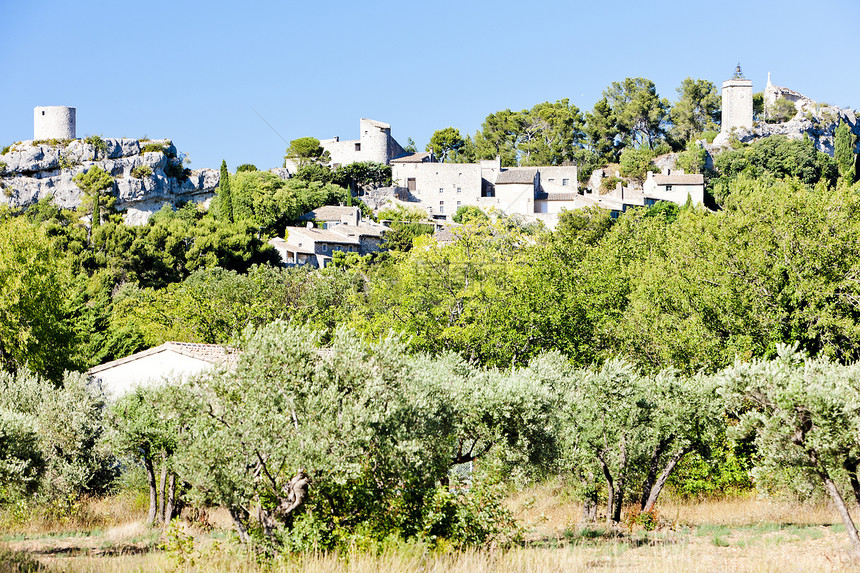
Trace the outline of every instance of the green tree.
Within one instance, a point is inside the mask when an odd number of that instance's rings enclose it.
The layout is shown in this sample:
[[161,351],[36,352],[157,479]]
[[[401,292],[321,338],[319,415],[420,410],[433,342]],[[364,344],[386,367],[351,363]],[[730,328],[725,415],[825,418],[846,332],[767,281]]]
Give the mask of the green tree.
[[489,217],[480,208],[473,206],[465,205],[458,208],[452,218],[455,223],[465,223],[472,220],[483,221],[488,221]]
[[618,128],[622,135],[631,139],[633,144],[654,149],[665,133],[665,124],[669,114],[669,103],[665,98],[661,99],[657,93],[655,83],[645,78],[627,78],[622,82],[613,82],[603,93],[603,97],[607,100],[615,116]]
[[720,118],[721,101],[714,84],[706,80],[686,78],[677,89],[679,96],[678,101],[671,107],[670,114],[672,125],[672,133],[679,142],[685,144],[697,137],[704,131],[715,129]]
[[216,193],[219,213],[224,220],[229,223],[233,222],[233,199],[230,186],[230,177],[227,167],[226,160],[222,160],[220,171],[219,187]]
[[311,137],[303,137],[291,141],[289,146],[286,151],[285,160],[294,162],[299,168],[312,163],[328,163],[330,159],[328,153],[320,144],[318,139]]
[[773,105],[767,109],[767,121],[770,123],[783,123],[793,118],[797,113],[797,109],[795,103],[783,97],[780,97],[774,101]]
[[[129,394],[121,397],[112,406],[108,424],[110,429],[108,441],[116,454],[129,456],[140,460],[146,472],[149,491],[149,508],[147,516],[147,524],[170,522],[177,504],[176,491],[176,475],[172,467],[172,457],[176,449],[180,426],[175,416],[171,417],[169,408],[171,393],[181,391],[177,388],[167,386],[158,388],[138,388]],[[161,480],[157,482],[156,471],[161,464]]]
[[737,362],[720,375],[729,401],[730,411],[740,419],[740,429],[754,432],[759,462],[763,470],[790,467],[805,477],[822,485],[833,502],[844,524],[855,553],[860,553],[860,539],[842,492],[838,476],[846,470],[854,490],[856,502],[860,503],[860,484],[857,479],[858,444],[860,396],[857,389],[860,372],[856,363],[843,367],[824,358],[810,359],[793,347],[780,345],[777,350],[779,356],[769,361],[754,360],[750,363]]
[[70,281],[69,261],[57,250],[41,227],[32,224],[22,217],[0,219],[0,363],[3,369],[17,370],[27,365],[33,370],[58,379],[68,364],[70,348],[73,341],[66,313],[66,298]]
[[452,127],[448,127],[441,130],[435,131],[426,147],[426,151],[431,152],[442,162],[446,162],[452,155],[456,155],[465,145],[465,141],[460,134],[459,130]]
[[566,98],[553,103],[547,102],[538,104],[529,110],[524,110],[520,113],[523,117],[522,131],[517,146],[521,165],[560,165],[571,162],[574,157],[574,151],[582,145],[583,137],[583,117],[579,109]]
[[857,139],[848,123],[843,122],[836,128],[834,145],[835,149],[835,157],[838,167],[840,176],[850,185],[855,181],[856,176],[855,171],[856,161],[856,157],[854,152]]
[[198,498],[228,507],[241,540],[251,540],[251,508],[258,507],[258,526],[264,539],[274,544],[289,542],[308,544],[300,535],[311,533],[314,543],[327,548],[338,542],[338,536],[360,527],[373,536],[396,530],[413,535],[419,527],[424,501],[448,469],[453,447],[445,403],[418,385],[402,344],[391,336],[370,344],[344,329],[336,332],[328,350],[318,350],[320,333],[278,321],[241,338],[243,351],[234,372],[221,372],[196,380],[192,386],[194,400],[181,399],[176,407],[209,414],[189,417],[195,423],[181,435],[180,466]]
[[257,167],[255,165],[245,163],[247,164],[242,164],[237,167],[236,171],[237,173],[241,172],[252,171],[258,171]]
[[481,126],[480,130],[475,134],[474,142],[477,159],[489,160],[501,157],[502,166],[518,166],[517,141],[522,129],[522,118],[520,114],[506,109],[487,116]]
[[112,208],[116,200],[114,196],[106,192],[113,189],[115,183],[112,177],[99,166],[93,166],[88,170],[75,176],[73,180],[83,193],[78,210],[91,215],[91,227],[95,228],[101,223],[102,213]]
[[657,170],[652,161],[656,155],[649,149],[644,147],[642,148],[627,148],[622,151],[620,159],[620,171],[622,176],[631,178],[640,182],[644,181],[649,170]]
[[592,111],[585,114],[586,121],[584,131],[588,147],[592,150],[602,163],[610,163],[618,161],[619,154],[618,143],[615,138],[619,133],[615,116],[607,98],[604,97],[595,104]]

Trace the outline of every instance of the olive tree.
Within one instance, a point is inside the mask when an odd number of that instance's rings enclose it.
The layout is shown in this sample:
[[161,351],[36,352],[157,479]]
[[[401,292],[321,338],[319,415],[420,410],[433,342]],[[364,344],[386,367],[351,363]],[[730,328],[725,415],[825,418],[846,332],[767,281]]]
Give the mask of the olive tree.
[[832,500],[845,526],[855,552],[860,553],[860,539],[839,485],[841,472],[846,472],[858,503],[860,503],[860,484],[857,479],[860,444],[860,364],[842,366],[824,357],[812,359],[797,351],[797,346],[778,345],[778,357],[771,360],[758,359],[748,363],[737,362],[719,375],[729,408],[741,421],[741,429],[753,432],[761,466],[768,467],[791,465],[803,475],[820,483]]
[[[138,388],[131,393],[121,397],[111,408],[109,442],[117,454],[124,454],[140,460],[146,472],[149,491],[149,507],[147,519],[148,524],[170,521],[177,506],[176,491],[176,475],[172,467],[172,458],[182,426],[176,416],[170,415],[177,410],[167,408],[168,401],[177,402],[184,397],[171,395],[182,390],[169,386],[151,388]],[[161,466],[160,481],[156,481],[156,467]]]
[[320,544],[328,544],[342,532],[361,526],[384,531],[395,528],[408,534],[410,527],[418,527],[423,502],[447,471],[453,446],[446,428],[450,421],[439,406],[440,397],[414,383],[403,343],[393,335],[368,343],[349,330],[337,329],[328,349],[319,348],[320,332],[278,321],[256,330],[247,330],[239,342],[242,353],[234,370],[224,370],[190,382],[190,396],[174,406],[194,412],[193,423],[180,436],[179,465],[198,499],[227,507],[242,541],[250,541],[254,520],[269,544],[311,531]]
[[[706,452],[722,421],[722,408],[713,383],[702,377],[684,378],[669,370],[652,375],[642,375],[631,364],[614,358],[596,370],[581,371],[572,376],[565,398],[564,418],[566,422],[566,456],[570,465],[576,467],[593,482],[592,497],[598,489],[596,476],[602,476],[606,493],[606,518],[608,526],[620,521],[622,507],[629,496],[646,512],[654,506],[667,480],[684,456],[693,451]],[[637,488],[640,495],[630,494],[631,488]]]

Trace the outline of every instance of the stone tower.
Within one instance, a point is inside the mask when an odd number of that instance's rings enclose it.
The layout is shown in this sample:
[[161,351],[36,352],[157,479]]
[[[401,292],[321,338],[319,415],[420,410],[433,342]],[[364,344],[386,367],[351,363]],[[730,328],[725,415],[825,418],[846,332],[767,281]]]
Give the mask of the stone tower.
[[64,106],[38,106],[34,108],[34,140],[59,139],[76,139],[76,108]]
[[738,64],[735,73],[732,78],[723,82],[722,87],[721,132],[713,142],[721,146],[727,143],[732,130],[738,128],[753,128],[753,90],[752,81],[745,78],[742,73],[740,64]]

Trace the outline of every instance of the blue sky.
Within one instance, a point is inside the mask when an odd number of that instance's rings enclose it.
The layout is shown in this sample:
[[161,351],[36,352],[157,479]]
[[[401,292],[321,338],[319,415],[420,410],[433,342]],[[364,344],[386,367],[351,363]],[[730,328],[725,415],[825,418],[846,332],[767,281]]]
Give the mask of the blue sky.
[[32,137],[33,106],[66,105],[77,107],[77,136],[171,138],[192,160],[191,168],[218,167],[225,158],[231,170],[246,161],[264,169],[280,165],[286,145],[261,116],[287,141],[303,136],[357,138],[360,116],[391,123],[393,136],[403,143],[411,136],[422,149],[436,129],[452,126],[473,134],[488,114],[506,108],[517,110],[567,97],[583,110],[590,109],[610,82],[640,76],[654,80],[661,95],[674,101],[677,87],[685,77],[704,78],[719,86],[739,61],[759,92],[770,70],[775,84],[791,87],[817,100],[845,107],[860,108],[860,76],[852,71],[856,44],[852,27],[860,14],[857,0],[696,2],[689,0],[644,2],[480,1],[392,2],[182,1],[170,3],[0,0],[0,146]]

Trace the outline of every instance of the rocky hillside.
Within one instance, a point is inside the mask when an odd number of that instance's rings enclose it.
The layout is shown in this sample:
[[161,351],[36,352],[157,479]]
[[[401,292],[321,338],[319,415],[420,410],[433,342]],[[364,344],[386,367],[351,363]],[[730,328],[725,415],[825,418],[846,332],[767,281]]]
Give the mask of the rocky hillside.
[[116,208],[124,213],[126,222],[130,224],[142,224],[165,203],[175,204],[186,201],[202,202],[213,196],[219,182],[219,171],[212,169],[190,170],[184,168],[181,157],[170,140],[148,140],[88,138],[84,140],[25,141],[14,144],[0,153],[0,203],[23,208],[45,198],[52,198],[59,207],[74,208],[80,203],[81,193],[74,181],[75,176],[97,164],[115,179],[114,192],[117,198]]
[[835,131],[839,124],[843,122],[848,123],[856,135],[860,136],[860,127],[854,110],[818,104],[811,102],[798,102],[796,106],[798,110],[795,116],[789,120],[781,123],[771,123],[759,122],[751,129],[739,130],[734,133],[741,142],[750,142],[757,139],[774,135],[782,135],[794,139],[801,139],[806,136],[810,138],[819,150],[833,156]]

